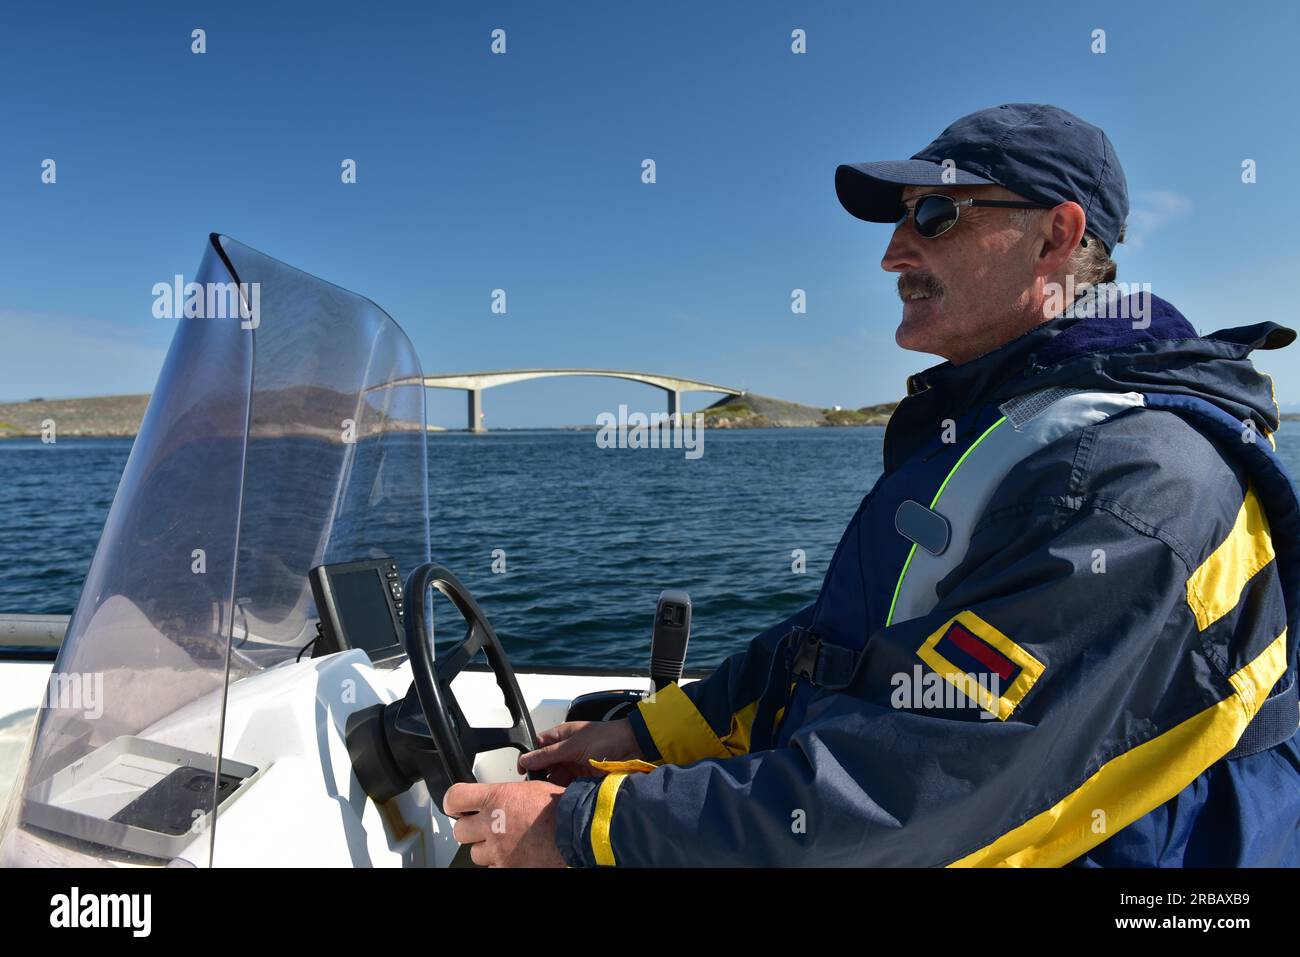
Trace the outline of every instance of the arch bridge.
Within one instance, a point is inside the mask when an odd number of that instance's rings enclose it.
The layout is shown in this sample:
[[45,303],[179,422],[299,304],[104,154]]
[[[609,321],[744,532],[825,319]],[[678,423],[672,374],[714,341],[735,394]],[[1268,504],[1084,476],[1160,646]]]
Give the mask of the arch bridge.
[[622,379],[650,385],[664,390],[667,394],[668,411],[670,415],[681,412],[681,397],[684,393],[700,391],[721,393],[727,395],[743,395],[742,390],[706,382],[674,376],[623,370],[593,369],[525,369],[432,375],[425,376],[423,381],[426,388],[457,389],[467,391],[468,430],[472,432],[486,431],[482,425],[482,392],[486,389],[507,384],[534,379],[567,376],[583,376]]

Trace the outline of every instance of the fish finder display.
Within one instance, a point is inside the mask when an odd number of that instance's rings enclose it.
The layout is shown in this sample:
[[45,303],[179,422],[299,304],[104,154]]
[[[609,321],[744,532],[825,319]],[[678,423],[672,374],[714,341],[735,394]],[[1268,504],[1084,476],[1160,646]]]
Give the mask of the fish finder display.
[[313,658],[352,648],[363,650],[374,660],[401,654],[403,612],[402,607],[403,587],[396,563],[387,559],[318,566],[310,571],[311,584],[321,621],[321,633],[313,653]]

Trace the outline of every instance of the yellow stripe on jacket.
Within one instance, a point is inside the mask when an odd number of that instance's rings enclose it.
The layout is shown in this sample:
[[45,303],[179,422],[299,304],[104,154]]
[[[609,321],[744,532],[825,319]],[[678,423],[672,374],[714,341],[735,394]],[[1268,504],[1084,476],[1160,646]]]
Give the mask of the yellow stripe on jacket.
[[1286,668],[1286,630],[1256,658],[1229,678],[1234,693],[1160,735],[1106,762],[1074,791],[1048,809],[984,847],[951,863],[951,867],[1021,866],[1050,867],[1067,864],[1178,794],[1208,767],[1231,751]]

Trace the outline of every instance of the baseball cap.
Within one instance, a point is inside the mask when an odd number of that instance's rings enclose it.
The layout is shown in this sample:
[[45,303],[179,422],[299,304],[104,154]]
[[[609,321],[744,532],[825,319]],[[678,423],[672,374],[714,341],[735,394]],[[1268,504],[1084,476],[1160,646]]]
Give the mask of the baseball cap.
[[981,110],[956,120],[927,146],[907,160],[839,165],[835,178],[837,195],[844,208],[858,219],[891,224],[899,219],[903,186],[999,185],[1035,202],[1051,206],[1070,200],[1080,204],[1087,217],[1087,231],[1098,238],[1109,252],[1119,240],[1129,209],[1126,180],[1112,143],[1101,129],[1058,107],[1045,104],[1012,103]]

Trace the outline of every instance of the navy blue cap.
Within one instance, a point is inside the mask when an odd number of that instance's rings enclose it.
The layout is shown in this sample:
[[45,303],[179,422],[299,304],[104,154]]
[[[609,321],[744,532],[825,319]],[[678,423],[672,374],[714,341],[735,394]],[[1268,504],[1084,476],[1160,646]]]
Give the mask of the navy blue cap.
[[[1085,210],[1088,230],[1111,251],[1120,238],[1129,209],[1126,180],[1113,146],[1102,130],[1064,110],[1051,105],[1015,103],[977,111],[953,122],[938,138],[908,160],[842,165],[836,169],[836,192],[842,204],[853,216],[870,222],[893,223],[899,219],[903,186],[998,185],[1048,207],[1073,200]],[[954,167],[945,182],[945,159]]]

